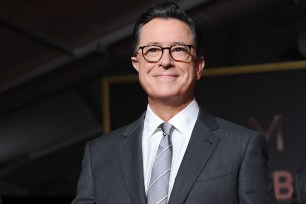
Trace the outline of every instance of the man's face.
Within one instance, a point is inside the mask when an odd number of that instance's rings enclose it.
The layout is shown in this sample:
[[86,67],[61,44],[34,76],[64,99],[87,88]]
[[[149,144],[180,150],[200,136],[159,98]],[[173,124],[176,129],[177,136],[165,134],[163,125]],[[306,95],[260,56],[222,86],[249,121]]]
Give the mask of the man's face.
[[[139,79],[142,86],[148,95],[149,102],[156,101],[175,104],[179,105],[187,102],[193,100],[193,91],[196,81],[200,79],[204,66],[204,58],[196,59],[196,53],[194,48],[191,48],[191,55],[186,61],[176,61],[172,59],[167,49],[164,50],[162,58],[157,62],[148,62],[144,59],[140,50],[138,50],[136,57],[131,58],[133,66],[139,73]],[[182,44],[193,45],[192,33],[188,25],[181,21],[174,19],[169,19],[155,18],[143,26],[140,32],[140,37],[138,46],[153,45],[151,44],[167,47],[176,44]]]

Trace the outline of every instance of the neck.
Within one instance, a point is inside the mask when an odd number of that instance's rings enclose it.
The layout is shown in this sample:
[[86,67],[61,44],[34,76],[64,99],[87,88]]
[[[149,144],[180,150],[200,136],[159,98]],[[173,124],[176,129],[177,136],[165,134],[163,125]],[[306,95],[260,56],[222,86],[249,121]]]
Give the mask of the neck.
[[179,103],[175,101],[157,101],[149,97],[148,99],[150,107],[155,114],[160,118],[165,121],[168,121],[178,113],[186,107],[193,101],[193,97],[183,102],[179,102]]

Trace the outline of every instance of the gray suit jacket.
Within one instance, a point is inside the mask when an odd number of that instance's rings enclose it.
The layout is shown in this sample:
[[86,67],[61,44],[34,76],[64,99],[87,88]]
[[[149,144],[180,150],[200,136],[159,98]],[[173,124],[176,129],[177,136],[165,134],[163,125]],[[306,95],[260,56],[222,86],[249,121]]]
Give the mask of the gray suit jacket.
[[[268,171],[266,145],[264,138],[254,131],[244,128],[221,119],[215,118],[206,112],[200,111],[197,121],[193,130],[191,138],[176,178],[170,198],[169,204],[225,204],[247,203],[258,204],[275,203],[272,181]],[[141,141],[144,119],[143,114],[136,122],[116,130],[106,135],[89,142],[86,146],[78,188],[73,204],[147,204],[144,186],[144,181],[142,157],[142,145]]]
[[292,200],[292,204],[306,204],[306,167],[302,169],[301,169],[296,173],[294,181],[293,190]]

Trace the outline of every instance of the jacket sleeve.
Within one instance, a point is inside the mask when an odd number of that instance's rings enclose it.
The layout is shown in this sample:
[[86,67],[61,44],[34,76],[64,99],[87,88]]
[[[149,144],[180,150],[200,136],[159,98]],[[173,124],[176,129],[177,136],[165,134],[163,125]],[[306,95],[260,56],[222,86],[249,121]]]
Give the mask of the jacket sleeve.
[[258,134],[252,137],[251,137],[246,147],[244,155],[241,164],[239,173],[238,182],[239,203],[249,203],[247,204],[256,203],[265,204],[276,203],[275,194],[274,195],[273,184],[272,179],[269,173],[267,147],[265,139],[262,135]]
[[85,147],[84,155],[82,165],[82,169],[78,183],[76,196],[72,202],[72,204],[94,204],[96,203],[95,199],[94,188],[94,182],[92,172],[92,167],[91,156],[90,145],[88,142]]

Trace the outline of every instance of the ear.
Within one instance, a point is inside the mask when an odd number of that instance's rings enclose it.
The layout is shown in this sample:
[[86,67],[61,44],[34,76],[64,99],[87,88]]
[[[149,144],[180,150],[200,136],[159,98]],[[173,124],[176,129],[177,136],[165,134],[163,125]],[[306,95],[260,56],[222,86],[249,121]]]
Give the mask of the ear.
[[139,63],[136,57],[134,55],[132,58],[131,56],[131,61],[134,68],[139,72]]
[[197,80],[200,80],[201,76],[202,78],[203,69],[204,71],[205,61],[203,56],[198,59],[196,59],[196,65],[195,63],[196,68],[195,66],[196,70]]

